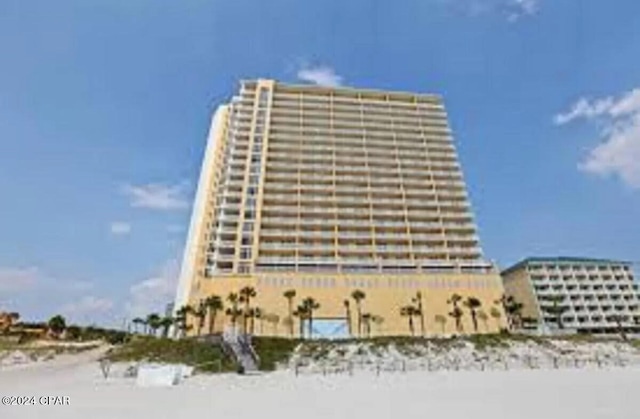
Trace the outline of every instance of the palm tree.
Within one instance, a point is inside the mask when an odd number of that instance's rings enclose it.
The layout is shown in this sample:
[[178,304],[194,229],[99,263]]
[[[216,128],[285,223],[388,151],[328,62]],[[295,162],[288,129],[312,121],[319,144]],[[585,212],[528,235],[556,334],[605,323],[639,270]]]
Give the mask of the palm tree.
[[564,325],[562,316],[568,309],[568,307],[561,305],[564,297],[558,295],[556,296],[552,296],[548,299],[552,302],[552,306],[542,306],[543,310],[552,315],[555,316],[555,320],[557,325],[559,329],[564,329]]
[[440,315],[442,314],[436,314],[434,318],[435,322],[440,324],[441,326],[443,336],[445,333],[445,328],[447,320],[446,316]]
[[185,305],[181,307],[176,311],[176,316],[174,321],[179,331],[181,336],[185,335],[187,330],[188,330],[192,327],[188,323],[188,316],[194,312],[194,308],[189,305]]
[[314,311],[320,308],[320,304],[312,297],[307,297],[302,301],[302,305],[304,306],[306,311],[308,315],[308,325],[309,337],[312,338],[313,316]]
[[213,334],[215,331],[215,322],[217,315],[220,310],[223,310],[224,306],[222,299],[217,295],[211,295],[206,298],[204,302],[206,309],[208,313],[209,321],[208,319],[209,325],[209,334]]
[[401,307],[400,311],[400,315],[408,318],[408,323],[410,331],[412,336],[415,336],[414,324],[413,323],[413,318],[417,313],[417,308],[411,305],[409,305]]
[[363,313],[362,316],[363,330],[365,337],[369,338],[371,333],[371,331],[370,322],[372,318],[372,314],[368,313]]
[[231,292],[227,297],[227,302],[231,303],[231,307],[227,308],[225,312],[227,316],[230,316],[231,320],[231,324],[234,329],[236,328],[237,317],[239,317],[243,312],[237,307],[240,302],[239,294]]
[[255,319],[260,317],[260,309],[256,307],[252,307],[247,310],[246,312],[245,310],[246,316],[249,320],[249,333],[253,335],[254,333]]
[[452,304],[455,307],[457,307],[459,302],[463,300],[463,297],[458,294],[454,293],[447,301],[448,304]]
[[384,323],[384,317],[377,315],[372,315],[371,320],[371,322],[375,324],[377,330],[376,330],[378,335],[380,335],[381,331],[380,329],[382,324]]
[[495,320],[499,330],[500,328],[500,318],[502,317],[502,313],[501,312],[498,308],[494,307],[493,306],[490,310],[490,316],[495,319]]
[[419,311],[421,331],[422,336],[426,335],[425,334],[425,325],[423,308],[422,301],[422,294],[419,290],[417,293],[416,291],[416,295],[413,299],[412,297],[412,302],[417,305],[416,307]]
[[345,314],[347,323],[348,331],[349,336],[352,336],[351,314],[350,311],[350,301],[346,298],[343,303],[345,308]]
[[468,297],[466,301],[464,301],[464,305],[469,309],[471,316],[475,332],[478,332],[478,320],[477,316],[478,314],[478,310],[482,305],[481,301],[475,297]]
[[251,298],[256,297],[257,294],[255,289],[250,286],[246,286],[241,289],[239,293],[241,301],[245,303],[243,315],[243,330],[246,334],[248,330],[247,325],[247,321],[251,314],[250,311]]
[[196,326],[196,335],[199,336],[201,335],[202,329],[204,327],[205,319],[207,315],[207,308],[204,300],[201,300],[198,305],[198,307],[194,310],[192,314],[193,314],[197,321]]
[[459,332],[463,332],[464,329],[461,320],[464,314],[463,310],[460,308],[456,306],[457,307],[453,307],[451,312],[449,312],[449,316],[450,316],[455,319],[456,329]]
[[523,318],[522,313],[524,305],[520,302],[516,301],[514,297],[509,297],[509,302],[508,307],[510,314],[515,318],[515,323],[518,327],[522,327]]
[[351,297],[355,300],[356,304],[357,312],[357,326],[358,336],[361,336],[362,332],[362,319],[361,302],[366,298],[366,294],[361,290],[357,289],[352,292]]
[[150,334],[155,335],[157,330],[160,326],[160,321],[161,319],[158,313],[152,313],[148,315],[146,319],[146,323],[148,326]]
[[135,332],[138,333],[138,327],[139,325],[143,325],[146,323],[145,320],[139,317],[137,317],[133,319],[132,322],[133,323]]
[[296,292],[293,288],[284,292],[283,296],[287,299],[288,303],[288,315],[290,320],[289,325],[289,333],[291,338],[293,338],[294,333],[293,316],[293,300],[296,296]]
[[162,329],[162,337],[166,338],[167,337],[168,337],[170,327],[174,324],[174,319],[171,317],[163,317],[160,321],[160,326]]
[[235,330],[237,323],[237,319],[243,314],[242,310],[236,307],[230,307],[225,310],[225,314],[230,317],[231,321],[231,325]]
[[456,329],[459,333],[463,331],[463,327],[461,319],[464,313],[463,313],[462,309],[458,306],[459,302],[463,300],[463,297],[457,294],[453,294],[447,302],[447,303],[452,305],[452,311],[448,314],[455,319]]
[[293,316],[295,316],[299,318],[299,334],[300,338],[304,338],[304,321],[309,318],[308,317],[309,315],[308,308],[303,305],[299,305],[295,311],[292,312]]
[[488,322],[489,317],[484,310],[479,310],[477,313],[477,318],[482,321],[485,329],[485,333],[489,331]]
[[507,317],[507,321],[509,329],[517,328],[521,326],[523,305],[522,303],[517,302],[513,296],[507,296],[503,294],[500,299],[495,301],[496,304],[501,305]]
[[[262,309],[258,307],[254,308],[253,318],[258,319],[260,329],[260,333],[262,336],[263,332],[263,314],[264,314]],[[253,333],[253,323],[252,325],[252,335]]]

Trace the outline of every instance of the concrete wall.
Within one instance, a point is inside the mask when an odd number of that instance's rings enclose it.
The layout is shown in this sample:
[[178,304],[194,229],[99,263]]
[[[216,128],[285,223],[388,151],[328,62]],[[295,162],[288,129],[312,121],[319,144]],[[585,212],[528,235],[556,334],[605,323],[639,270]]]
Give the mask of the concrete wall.
[[529,275],[524,266],[523,268],[510,272],[503,276],[504,286],[506,295],[511,296],[518,302],[523,304],[522,316],[540,320],[541,315],[537,299],[533,290]]
[[[288,305],[283,293],[290,289],[295,290],[294,309],[305,297],[312,297],[322,305],[313,316],[317,318],[346,318],[344,299],[350,300],[351,319],[355,335],[357,318],[355,301],[351,297],[351,293],[358,288],[367,295],[362,302],[362,311],[384,318],[380,325],[372,324],[372,335],[410,335],[408,319],[400,315],[400,308],[409,304],[419,290],[422,294],[423,307],[426,335],[456,334],[455,320],[449,316],[452,306],[446,302],[455,292],[465,298],[473,296],[482,302],[482,310],[490,317],[486,323],[479,320],[478,333],[497,332],[506,326],[506,319],[501,306],[495,303],[504,292],[500,277],[496,274],[370,275],[292,274],[285,273],[246,277],[199,279],[189,302],[194,306],[209,295],[216,294],[225,300],[225,307],[231,306],[226,298],[230,292],[238,292],[243,286],[253,286],[257,292],[257,296],[250,305],[260,308],[264,313],[275,314],[280,320],[278,324],[265,323],[261,331],[256,321],[255,334],[289,336],[288,328],[283,320],[288,317]],[[460,306],[464,313],[462,320],[465,333],[475,333],[469,309],[461,301]],[[230,321],[229,317],[220,312],[216,321],[216,331],[221,331]],[[500,309],[501,315],[498,320],[489,315],[493,307]],[[436,314],[447,318],[444,329],[435,319]],[[414,317],[416,335],[420,334],[420,317]],[[299,322],[294,318],[294,329],[297,335]]]

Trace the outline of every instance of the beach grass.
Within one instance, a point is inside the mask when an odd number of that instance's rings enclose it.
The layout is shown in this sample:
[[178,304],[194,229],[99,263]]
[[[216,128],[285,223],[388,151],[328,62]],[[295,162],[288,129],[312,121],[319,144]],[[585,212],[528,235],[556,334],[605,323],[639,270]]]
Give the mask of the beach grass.
[[[370,353],[385,353],[391,346],[406,356],[423,356],[426,350],[434,350],[438,352],[459,349],[471,344],[475,350],[481,352],[491,349],[506,349],[518,342],[553,347],[553,340],[567,340],[578,344],[612,340],[586,336],[581,336],[554,338],[546,338],[527,335],[501,334],[481,334],[475,335],[441,338],[401,337],[374,337],[369,339],[321,340],[307,340],[266,337],[254,337],[252,342],[259,359],[259,369],[263,371],[273,371],[286,364],[295,354],[316,361],[321,361],[337,354],[346,355],[350,347],[355,347],[359,354]],[[110,350],[106,357],[114,362],[143,362],[180,363],[196,367],[196,371],[209,372],[228,372],[237,370],[234,361],[224,353],[221,347],[193,339],[183,339],[177,340],[147,336],[135,336],[129,341]],[[628,342],[640,350],[640,339]]]
[[0,351],[11,350],[13,350],[19,348],[19,345],[15,343],[6,341],[0,340]]
[[174,340],[166,338],[158,338],[146,336],[136,336],[126,343],[115,347],[104,356],[113,362],[143,362],[176,363],[183,364],[195,367],[197,371],[208,372],[227,372],[236,370],[233,363],[226,357],[220,348],[207,343],[201,342],[191,339]]
[[259,369],[265,371],[274,371],[279,364],[286,363],[293,353],[296,348],[302,341],[295,339],[279,338],[255,337],[252,342],[255,350],[260,360]]
[[[236,370],[233,361],[225,355],[220,347],[204,342],[200,342],[194,339],[183,339],[177,340],[144,336],[136,336],[127,343],[115,347],[107,353],[106,358],[114,362],[143,362],[180,363],[196,367],[197,371],[210,372],[227,372]],[[265,371],[271,371],[277,368],[278,364],[286,362],[301,341],[282,338],[257,337],[252,340],[254,348],[260,360],[259,369]]]

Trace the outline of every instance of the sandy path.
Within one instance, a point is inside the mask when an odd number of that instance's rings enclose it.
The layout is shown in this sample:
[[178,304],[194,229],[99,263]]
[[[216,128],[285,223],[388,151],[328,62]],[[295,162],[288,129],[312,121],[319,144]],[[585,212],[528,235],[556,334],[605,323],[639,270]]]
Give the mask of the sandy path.
[[98,348],[81,352],[74,354],[64,354],[56,355],[54,359],[47,361],[34,362],[9,366],[0,367],[0,387],[2,384],[3,378],[16,376],[17,377],[25,378],[29,376],[34,375],[41,378],[47,375],[59,372],[65,372],[71,369],[75,368],[95,362],[109,349],[107,345]]

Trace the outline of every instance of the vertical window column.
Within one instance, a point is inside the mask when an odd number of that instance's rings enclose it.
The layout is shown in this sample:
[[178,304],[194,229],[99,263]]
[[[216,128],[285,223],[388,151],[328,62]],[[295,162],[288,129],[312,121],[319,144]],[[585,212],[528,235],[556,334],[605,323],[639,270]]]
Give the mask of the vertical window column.
[[252,258],[252,251],[254,240],[254,232],[256,213],[256,201],[261,180],[262,172],[262,164],[263,142],[266,129],[266,116],[269,99],[269,91],[266,87],[259,90],[258,107],[255,117],[253,140],[250,151],[250,159],[248,183],[245,188],[243,223],[241,238],[239,273],[249,273],[249,262]]
[[210,236],[210,241],[207,247],[207,262],[205,270],[205,276],[210,277],[219,272],[231,272],[233,268],[232,262],[228,260],[234,248],[226,247],[231,240],[225,240],[224,233],[224,228],[232,221],[228,219],[232,212],[232,204],[228,198],[228,185],[230,180],[231,170],[231,159],[236,147],[237,127],[237,115],[238,111],[236,107],[232,105],[229,113],[228,128],[226,136],[225,146],[220,167],[219,185],[216,189],[216,193],[214,201],[215,205],[214,209],[215,215],[214,222]]

